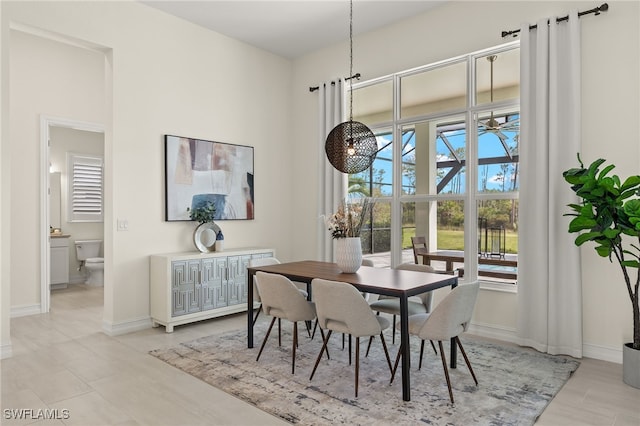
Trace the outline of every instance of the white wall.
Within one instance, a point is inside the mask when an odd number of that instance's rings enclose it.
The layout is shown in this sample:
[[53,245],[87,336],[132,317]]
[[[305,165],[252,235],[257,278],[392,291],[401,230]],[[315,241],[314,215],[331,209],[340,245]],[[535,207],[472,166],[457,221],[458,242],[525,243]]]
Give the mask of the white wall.
[[[90,99],[67,102],[67,97],[81,96],[81,90],[73,91],[65,96],[46,91],[30,92],[24,99],[7,101],[7,92],[3,91],[2,123],[10,123],[11,137],[2,140],[3,185],[9,182],[10,192],[2,192],[0,208],[4,225],[8,216],[12,228],[19,224],[21,237],[38,247],[38,213],[39,135],[37,115],[42,114],[105,124],[105,301],[104,328],[107,333],[118,333],[149,326],[149,254],[194,250],[192,240],[193,222],[164,222],[164,133],[255,146],[255,221],[220,221],[228,248],[254,246],[275,247],[279,256],[285,259],[290,256],[289,231],[291,197],[289,168],[281,166],[290,163],[290,61],[188,23],[136,2],[2,2],[2,70],[10,63],[5,45],[15,54],[34,55],[31,51],[21,52],[18,44],[5,44],[4,36],[10,26],[21,29],[26,26],[101,49],[106,57],[101,111],[94,116]],[[17,249],[10,262],[2,256],[2,279],[3,297],[17,271],[22,272],[26,264],[38,264],[37,252],[25,253],[16,238],[12,238],[9,250]],[[11,294],[11,304],[39,303],[39,271],[24,273],[17,294]],[[5,165],[11,163],[11,174],[17,173],[14,164],[18,159],[29,186],[25,190],[23,183],[5,180]],[[21,220],[11,205],[13,194],[20,194],[26,217]],[[129,232],[115,232],[117,218],[129,220]],[[14,109],[28,103],[25,119],[14,120]],[[2,87],[13,86],[15,77],[2,73]],[[73,81],[84,68],[75,63],[79,71],[67,77]],[[45,66],[62,66],[53,57]],[[3,310],[3,321],[9,319]]]
[[[10,138],[13,158],[11,170],[12,191],[10,204],[12,229],[21,231],[12,233],[11,238],[12,261],[11,266],[11,303],[13,311],[30,309],[39,312],[41,271],[40,266],[41,225],[40,216],[41,179],[42,175],[41,164],[40,115],[43,114],[94,122],[104,122],[105,113],[104,54],[79,48],[15,30],[11,31],[10,64],[11,91],[10,95],[11,115]],[[54,153],[52,160],[62,166],[65,162],[63,152],[60,159]],[[50,136],[56,136],[55,129]]]
[[[640,115],[639,56],[639,2],[609,1],[610,10],[598,16],[589,15],[582,18],[582,70],[583,159],[607,158],[618,166],[616,171],[622,175],[637,174],[640,169],[640,134],[637,123]],[[564,16],[570,9],[587,10],[596,6],[592,1],[540,2],[466,2],[454,1],[445,4],[425,14],[413,17],[383,29],[356,37],[354,41],[354,72],[359,72],[367,80],[467,53],[498,45],[513,40],[501,38],[501,31],[519,28],[522,23],[534,23],[539,19],[551,16]],[[600,260],[591,247],[582,249],[582,259],[585,355],[608,359],[621,359],[621,345],[632,338],[631,305],[618,267],[601,258]],[[317,93],[309,93],[308,87],[348,74],[348,43],[344,42],[295,60],[293,85],[294,139],[299,142],[293,146],[296,161],[293,175],[307,174],[308,178],[294,184],[294,193],[299,194],[317,187],[318,175],[306,172],[316,169],[320,151],[317,138]],[[516,294],[482,290],[477,305],[474,320],[477,331],[508,339],[514,335],[516,320]],[[306,203],[296,203],[298,213],[293,218],[293,228],[307,231],[305,238],[294,239],[294,252],[298,258],[315,258],[317,215],[316,199],[312,197]],[[562,178],[558,176],[558,184],[563,184]],[[355,28],[358,17],[354,16]]]

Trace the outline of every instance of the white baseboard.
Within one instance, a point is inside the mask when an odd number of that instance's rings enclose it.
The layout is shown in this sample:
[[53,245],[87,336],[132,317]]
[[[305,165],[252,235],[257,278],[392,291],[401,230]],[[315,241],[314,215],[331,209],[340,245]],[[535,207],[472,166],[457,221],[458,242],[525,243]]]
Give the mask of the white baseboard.
[[586,357],[615,363],[622,364],[622,344],[619,349],[591,344],[583,344],[583,356]]
[[517,344],[516,330],[511,328],[489,324],[470,323],[469,327],[468,332],[477,336],[495,339],[511,343]]
[[9,358],[12,356],[12,344],[10,343],[0,344],[0,359],[4,359]]
[[142,330],[149,328],[152,328],[152,322],[150,317],[141,318],[117,323],[111,323],[103,320],[102,328],[103,332],[109,336],[114,336],[121,335]]
[[[501,327],[489,324],[483,324],[471,323],[468,330],[469,333],[477,336],[495,339],[515,344],[519,344],[520,340],[517,336],[515,329],[505,327]],[[619,349],[586,343],[583,343],[583,357],[611,362],[615,363],[622,364],[622,345]]]
[[32,305],[12,306],[11,308],[10,315],[11,318],[15,318],[27,316],[32,315],[41,314],[41,308],[40,304],[36,304]]

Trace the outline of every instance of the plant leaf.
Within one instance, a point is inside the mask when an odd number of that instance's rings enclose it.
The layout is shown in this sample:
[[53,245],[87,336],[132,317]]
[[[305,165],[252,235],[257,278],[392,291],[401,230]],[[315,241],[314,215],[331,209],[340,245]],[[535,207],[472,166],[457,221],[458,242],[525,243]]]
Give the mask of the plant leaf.
[[602,233],[598,232],[589,232],[579,235],[575,240],[575,245],[580,246],[586,242],[589,241],[594,240],[597,238],[602,236]]
[[640,268],[640,262],[639,262],[636,260],[627,260],[620,262],[621,265],[634,268]]
[[570,222],[569,227],[569,232],[573,233],[574,232],[578,232],[582,230],[594,228],[597,224],[596,220],[592,218],[585,217],[581,215],[576,217]]
[[597,246],[595,249],[600,256],[603,257],[609,257],[611,252],[611,248],[610,247],[602,246]]

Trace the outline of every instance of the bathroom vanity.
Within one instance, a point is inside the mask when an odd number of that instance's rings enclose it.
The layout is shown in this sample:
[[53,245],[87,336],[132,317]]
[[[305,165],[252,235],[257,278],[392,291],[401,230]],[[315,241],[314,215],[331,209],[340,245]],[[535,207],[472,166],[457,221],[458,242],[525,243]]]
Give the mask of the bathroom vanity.
[[50,288],[53,289],[67,288],[69,280],[69,239],[70,235],[66,234],[57,234],[51,233],[50,238]]
[[167,333],[172,332],[174,326],[235,313],[247,310],[248,280],[247,268],[250,259],[275,256],[275,250],[266,248],[248,248],[205,253],[193,252],[150,255],[150,301],[153,326],[164,325]]

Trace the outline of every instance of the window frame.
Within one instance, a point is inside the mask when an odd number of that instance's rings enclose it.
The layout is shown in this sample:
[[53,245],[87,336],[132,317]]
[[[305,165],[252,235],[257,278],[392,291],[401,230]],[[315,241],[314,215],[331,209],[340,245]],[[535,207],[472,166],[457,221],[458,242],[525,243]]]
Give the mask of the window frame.
[[[393,79],[393,122],[366,123],[374,133],[392,128],[393,151],[392,182],[392,195],[379,198],[391,204],[391,266],[397,266],[402,260],[402,207],[404,203],[436,202],[448,200],[463,200],[465,218],[474,218],[474,220],[464,220],[465,274],[462,281],[481,281],[483,288],[511,292],[517,292],[517,281],[504,283],[486,280],[478,275],[478,257],[472,254],[476,251],[478,238],[478,200],[519,199],[519,190],[494,193],[483,193],[478,190],[478,117],[489,109],[494,110],[510,109],[515,113],[520,114],[520,97],[500,101],[477,103],[476,60],[491,54],[498,54],[520,48],[520,41],[514,41],[505,44],[463,55],[372,80],[354,83],[352,87],[353,91]],[[402,177],[403,143],[394,143],[402,140],[403,127],[431,121],[443,120],[453,116],[464,117],[466,138],[465,192],[458,194],[404,194]],[[467,62],[466,76],[467,90],[465,107],[446,110],[403,118],[401,116],[401,78],[459,62]]]

